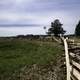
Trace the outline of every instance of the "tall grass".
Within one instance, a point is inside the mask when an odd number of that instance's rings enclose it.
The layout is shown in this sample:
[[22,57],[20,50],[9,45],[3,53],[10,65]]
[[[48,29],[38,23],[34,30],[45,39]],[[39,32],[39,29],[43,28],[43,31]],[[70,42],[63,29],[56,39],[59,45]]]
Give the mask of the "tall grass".
[[48,42],[32,41],[20,40],[16,39],[14,40],[8,40],[0,41],[0,80],[2,79],[5,80],[9,79],[10,75],[11,77],[16,70],[17,72],[23,67],[26,65],[30,65],[35,64],[44,65],[51,61],[52,60],[53,60],[55,64],[55,61],[57,58],[56,59],[57,55],[58,55],[62,53],[62,49],[61,46],[58,46],[60,45],[54,42],[50,42],[52,43]]

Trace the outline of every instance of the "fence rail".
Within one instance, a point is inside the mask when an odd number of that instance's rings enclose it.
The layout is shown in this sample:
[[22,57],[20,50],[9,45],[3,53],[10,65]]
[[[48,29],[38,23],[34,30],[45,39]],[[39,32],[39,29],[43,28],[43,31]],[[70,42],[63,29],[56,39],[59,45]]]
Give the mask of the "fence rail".
[[[63,38],[62,39],[64,43],[65,52],[66,62],[66,66],[67,76],[67,80],[80,80],[80,46],[78,44],[74,43],[74,40],[71,40]],[[79,42],[79,44],[80,44],[80,43]]]

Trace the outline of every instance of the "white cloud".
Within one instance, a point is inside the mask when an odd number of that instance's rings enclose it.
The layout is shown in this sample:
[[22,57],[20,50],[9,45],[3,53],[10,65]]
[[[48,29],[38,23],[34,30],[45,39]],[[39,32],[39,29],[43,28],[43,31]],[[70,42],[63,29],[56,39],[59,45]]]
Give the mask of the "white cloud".
[[41,15],[32,14],[20,13],[22,14],[18,13],[0,13],[0,22],[2,19],[3,23],[6,23],[3,21],[7,21],[6,22],[9,21],[11,22],[9,23],[13,22],[12,23],[20,22],[24,23],[24,22],[28,23],[27,22],[31,23],[29,22],[36,24],[43,24],[41,25],[45,24],[46,25],[49,21],[48,22],[49,17],[47,16],[48,17]]

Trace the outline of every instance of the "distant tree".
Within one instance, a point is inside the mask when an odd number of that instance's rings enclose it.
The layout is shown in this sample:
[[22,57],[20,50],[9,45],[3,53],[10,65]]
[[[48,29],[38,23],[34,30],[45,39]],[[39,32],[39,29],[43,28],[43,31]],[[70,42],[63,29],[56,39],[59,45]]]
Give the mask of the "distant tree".
[[43,28],[45,31],[45,35],[46,33],[46,26],[44,26]]
[[52,34],[52,35],[56,36],[60,36],[60,33],[62,35],[66,32],[62,27],[63,23],[62,25],[61,22],[57,19],[55,20],[53,21],[55,22],[51,22],[51,27],[49,28],[47,33],[50,35]]
[[80,36],[80,20],[76,26],[75,30],[75,34],[76,36]]

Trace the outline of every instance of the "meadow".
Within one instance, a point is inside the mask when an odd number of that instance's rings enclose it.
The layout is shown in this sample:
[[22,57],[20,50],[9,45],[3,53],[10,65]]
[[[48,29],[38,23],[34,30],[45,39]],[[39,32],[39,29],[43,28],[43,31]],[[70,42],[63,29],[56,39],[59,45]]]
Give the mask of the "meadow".
[[[26,80],[23,78],[21,79],[20,76],[20,72],[22,68],[24,71],[24,67],[28,67],[26,69],[28,68],[28,71],[30,67],[31,69],[31,66],[35,64],[40,66],[44,66],[50,64],[51,61],[53,65],[52,65],[53,67],[56,66],[57,62],[59,56],[63,54],[63,50],[62,52],[63,47],[59,44],[55,42],[51,42],[41,41],[33,40],[29,41],[31,40],[17,39],[11,39],[13,40],[7,39],[3,39],[5,40],[0,40],[0,80],[22,80]],[[37,79],[25,79],[28,80],[39,80]],[[44,80],[43,78],[42,80]]]

